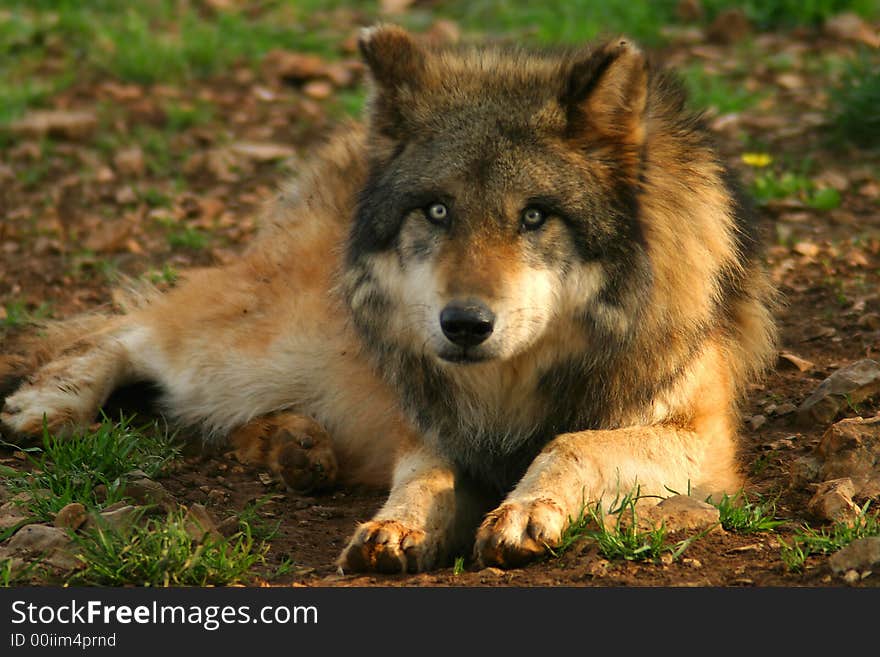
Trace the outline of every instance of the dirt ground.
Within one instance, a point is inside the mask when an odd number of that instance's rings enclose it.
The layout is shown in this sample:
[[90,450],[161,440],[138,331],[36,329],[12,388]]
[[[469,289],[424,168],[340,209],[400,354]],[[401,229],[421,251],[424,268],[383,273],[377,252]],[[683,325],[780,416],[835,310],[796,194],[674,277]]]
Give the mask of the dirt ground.
[[[809,159],[813,178],[841,193],[839,207],[818,210],[795,196],[772,201],[758,209],[767,221],[767,262],[785,302],[778,315],[782,349],[812,364],[802,371],[783,358],[765,381],[752,386],[744,410],[742,462],[752,491],[778,496],[778,516],[789,521],[775,533],[744,534],[717,532],[697,540],[678,561],[667,563],[608,562],[591,547],[576,548],[561,557],[506,572],[492,569],[390,576],[339,575],[333,562],[357,522],[368,519],[384,500],[384,491],[338,490],[312,498],[289,493],[224,454],[191,456],[162,484],[183,503],[202,502],[220,520],[270,492],[275,497],[267,509],[280,524],[268,556],[271,564],[293,559],[294,570],[273,583],[313,586],[843,586],[823,556],[809,557],[803,572],[788,572],[780,557],[780,539],[787,541],[806,518],[805,507],[812,490],[790,487],[790,463],[813,450],[828,425],[801,426],[793,413],[774,413],[786,403],[798,405],[834,370],[863,358],[876,358],[880,343],[880,221],[879,156],[854,147],[832,148],[824,140],[830,78],[812,64],[834,54],[844,58],[858,47],[852,40],[821,33],[785,34],[756,36],[751,50],[703,39],[670,45],[657,55],[675,67],[698,66],[710,74],[737,74],[735,84],[761,96],[754,106],[708,117],[725,156],[748,182],[765,171],[742,163],[744,151],[769,153],[777,164],[795,169]],[[169,136],[170,165],[159,168],[160,147],[141,143],[126,154],[94,137],[59,131],[48,148],[44,137],[24,132],[7,139],[0,166],[0,310],[8,319],[13,301],[30,314],[64,318],[86,310],[114,305],[115,274],[148,275],[161,287],[170,283],[167,271],[230,261],[254,235],[258,205],[342,118],[314,82],[327,80],[325,72],[285,78],[268,64],[260,75],[242,67],[223,77],[185,87],[144,87],[106,82],[96,86],[74,86],[52,100],[56,109],[100,111],[98,129],[125,139],[139,127],[166,127],[168,102],[192,106],[208,101],[216,112],[207,123],[183,128]],[[351,77],[331,86],[328,95],[359,88],[360,68],[352,51],[341,46],[343,68]],[[880,405],[867,401],[847,415],[874,415]],[[0,451],[0,463],[16,466],[12,450]],[[854,585],[880,586],[876,574]],[[202,235],[195,244],[169,236]],[[789,63],[783,71],[771,65],[784,55]]]

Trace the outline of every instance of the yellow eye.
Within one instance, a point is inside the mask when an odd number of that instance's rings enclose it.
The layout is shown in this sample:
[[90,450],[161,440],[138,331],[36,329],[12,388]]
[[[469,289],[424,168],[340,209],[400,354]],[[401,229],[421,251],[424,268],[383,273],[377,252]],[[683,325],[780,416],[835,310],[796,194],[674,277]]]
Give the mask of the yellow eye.
[[527,229],[532,230],[541,226],[546,221],[546,216],[544,212],[534,207],[530,207],[525,209],[522,213],[521,219],[522,225]]
[[433,203],[426,209],[427,218],[433,222],[437,223],[441,223],[445,222],[448,216],[448,209],[443,203]]

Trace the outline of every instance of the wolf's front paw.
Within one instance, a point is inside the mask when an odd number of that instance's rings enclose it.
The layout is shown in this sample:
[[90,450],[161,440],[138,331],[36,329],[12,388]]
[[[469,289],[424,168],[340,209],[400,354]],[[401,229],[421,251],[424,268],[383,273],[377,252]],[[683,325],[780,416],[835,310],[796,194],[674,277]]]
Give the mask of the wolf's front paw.
[[384,573],[417,572],[427,570],[435,566],[439,556],[439,546],[426,531],[411,529],[397,521],[384,520],[367,522],[360,525],[339,559],[338,563],[343,570],[357,572],[376,571]]
[[521,502],[515,501],[507,502],[488,514],[477,532],[475,546],[475,559],[483,566],[518,567],[542,555],[557,544],[567,523],[567,517],[560,505],[550,498],[540,498],[529,501]]

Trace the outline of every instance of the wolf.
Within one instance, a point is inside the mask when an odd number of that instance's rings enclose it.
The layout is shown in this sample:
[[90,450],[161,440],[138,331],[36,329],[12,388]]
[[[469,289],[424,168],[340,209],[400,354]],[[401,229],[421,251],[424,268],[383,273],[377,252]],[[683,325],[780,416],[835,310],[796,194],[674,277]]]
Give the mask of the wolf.
[[356,483],[389,487],[388,499],[374,517],[359,524],[337,562],[346,571],[416,572],[441,566],[466,546],[478,564],[517,567],[550,551],[586,503],[606,504],[634,486],[645,496],[685,490],[705,496],[737,491],[744,484],[738,463],[738,405],[748,383],[761,374],[774,351],[773,290],[762,262],[760,229],[700,119],[687,109],[681,86],[627,38],[558,51],[429,44],[395,25],[365,29],[359,41],[371,88],[364,122],[346,125],[269,205],[256,241],[232,264],[193,272],[165,294],[142,295],[125,314],[96,314],[60,323],[5,355],[6,376],[27,375],[5,400],[0,420],[10,436],[65,431],[91,422],[113,389],[144,380],[159,386],[163,412],[180,425],[197,426],[208,439],[228,440],[243,460],[265,465],[296,491]]

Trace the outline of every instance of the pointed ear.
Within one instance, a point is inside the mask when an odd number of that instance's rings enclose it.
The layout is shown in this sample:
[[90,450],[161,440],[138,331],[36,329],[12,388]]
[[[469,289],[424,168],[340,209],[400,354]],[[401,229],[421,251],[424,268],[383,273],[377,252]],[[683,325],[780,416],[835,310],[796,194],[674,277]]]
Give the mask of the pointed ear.
[[375,82],[385,91],[392,91],[402,85],[417,83],[422,76],[425,65],[425,53],[410,34],[403,29],[393,25],[380,25],[363,29],[357,44]]
[[618,39],[603,46],[571,67],[562,101],[568,115],[568,133],[575,138],[586,138],[595,133],[630,146],[638,146],[643,142],[645,134],[645,114],[648,86],[647,60],[639,48],[626,39]]

